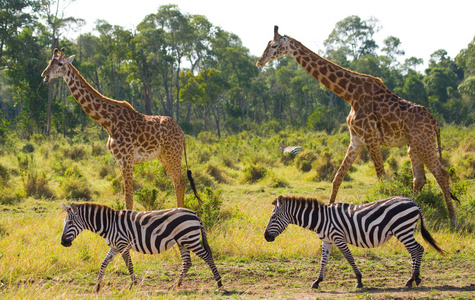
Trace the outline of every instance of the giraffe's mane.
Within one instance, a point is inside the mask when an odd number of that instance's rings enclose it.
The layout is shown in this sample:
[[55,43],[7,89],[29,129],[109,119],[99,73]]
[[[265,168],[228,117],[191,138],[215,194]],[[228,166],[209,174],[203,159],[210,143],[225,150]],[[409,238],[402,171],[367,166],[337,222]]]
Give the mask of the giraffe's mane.
[[71,63],[70,65],[71,69],[78,75],[80,79],[88,89],[89,89],[99,97],[103,100],[111,103],[123,106],[134,111],[136,111],[132,106],[131,104],[125,101],[120,101],[108,98],[103,95],[90,85],[80,73]]
[[279,197],[273,200],[272,204],[275,205],[279,199],[279,203],[280,201],[287,202],[298,202],[303,203],[307,202],[308,203],[317,204],[317,206],[320,206],[325,205],[325,204],[316,198],[309,197],[293,196],[279,196]]
[[295,42],[298,45],[302,47],[308,51],[310,53],[324,60],[336,68],[355,75],[358,76],[366,77],[374,80],[385,88],[388,89],[382,80],[378,77],[373,76],[368,74],[360,73],[345,68],[319,55],[311,50],[300,42],[294,38],[287,36],[289,38]]

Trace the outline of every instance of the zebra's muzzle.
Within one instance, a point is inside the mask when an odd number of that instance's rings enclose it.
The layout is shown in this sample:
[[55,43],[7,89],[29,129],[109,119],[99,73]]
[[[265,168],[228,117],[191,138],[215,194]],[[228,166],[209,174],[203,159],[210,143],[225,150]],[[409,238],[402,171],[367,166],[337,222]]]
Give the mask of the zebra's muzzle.
[[267,242],[273,242],[275,239],[275,237],[271,235],[267,232],[266,233],[265,231],[264,236]]
[[72,245],[72,241],[62,238],[61,241],[61,245],[65,247],[70,247]]

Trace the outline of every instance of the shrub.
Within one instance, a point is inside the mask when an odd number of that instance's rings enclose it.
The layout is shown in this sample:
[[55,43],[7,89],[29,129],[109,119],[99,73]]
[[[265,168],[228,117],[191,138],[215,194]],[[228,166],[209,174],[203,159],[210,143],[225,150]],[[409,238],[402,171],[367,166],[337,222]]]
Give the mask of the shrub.
[[24,187],[26,196],[32,196],[35,198],[53,198],[55,193],[49,188],[48,184],[49,180],[46,177],[46,175],[43,171],[40,175],[37,171],[30,171],[25,174],[24,179]]
[[62,148],[63,155],[65,158],[69,158],[75,161],[81,160],[83,159],[85,155],[85,151],[83,146],[79,145],[73,145],[75,146],[66,147]]
[[270,178],[269,187],[273,188],[277,188],[288,187],[290,186],[289,182],[285,179],[277,176],[275,174],[271,174],[273,175]]
[[322,153],[322,154],[318,159],[318,160],[313,163],[313,166],[316,172],[316,177],[314,178],[316,181],[320,181],[327,180],[331,181],[338,167],[334,161],[332,159],[332,153],[327,151]]
[[223,170],[222,170],[217,166],[211,163],[211,164],[208,165],[206,169],[206,173],[213,177],[218,183],[227,183],[228,181],[226,178],[226,176]]
[[10,174],[8,168],[7,168],[0,164],[0,184],[5,185],[7,185],[6,184],[10,178]]
[[185,201],[185,207],[190,209],[196,212],[200,217],[205,227],[210,228],[217,224],[221,219],[220,213],[221,211],[222,200],[220,196],[222,191],[206,187],[201,195],[202,202],[200,203],[198,199],[192,194],[187,194]]
[[313,150],[307,150],[302,152],[297,156],[296,165],[297,169],[298,169],[304,172],[309,172],[312,168],[312,164],[317,158],[317,152]]
[[24,153],[31,153],[35,151],[35,149],[33,145],[34,144],[28,143],[26,143],[22,148],[22,150],[20,150]]
[[20,202],[23,197],[23,195],[21,191],[20,191],[15,187],[10,187],[2,186],[4,187],[0,187],[0,204],[7,205],[11,205]]
[[87,180],[81,178],[75,177],[69,177],[63,181],[61,185],[63,189],[63,197],[73,199],[81,199],[85,201],[91,201],[93,193],[91,189],[90,184]]
[[252,164],[248,166],[242,171],[243,175],[242,183],[253,183],[258,181],[265,177],[267,170],[264,166]]
[[98,156],[102,155],[106,153],[106,149],[103,145],[103,143],[100,143],[96,142],[92,144],[91,151],[91,155],[94,156]]
[[136,202],[142,205],[147,211],[152,210],[156,210],[163,209],[165,200],[164,198],[158,199],[158,190],[155,188],[144,188],[142,189],[137,191],[134,196]]

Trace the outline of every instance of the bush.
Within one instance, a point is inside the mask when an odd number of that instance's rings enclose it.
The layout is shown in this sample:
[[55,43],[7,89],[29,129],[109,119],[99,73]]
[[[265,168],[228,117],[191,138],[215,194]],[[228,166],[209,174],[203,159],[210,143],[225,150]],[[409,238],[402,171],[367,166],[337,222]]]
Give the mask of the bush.
[[73,199],[81,199],[85,201],[91,201],[93,193],[90,186],[90,183],[86,180],[76,177],[69,177],[63,181],[61,185],[63,189],[63,197]]
[[67,158],[69,158],[75,161],[78,161],[83,159],[85,155],[85,151],[83,146],[77,145],[73,146],[67,147],[62,148],[62,152],[64,157]]
[[274,174],[273,173],[270,179],[269,186],[269,187],[273,188],[277,188],[288,187],[290,186],[289,182],[285,179],[277,176]]
[[266,173],[267,175],[267,170],[264,166],[252,164],[252,165],[247,166],[242,172],[243,173],[243,177],[241,181],[243,183],[253,183],[258,181],[265,177]]
[[43,171],[40,175],[37,171],[30,171],[25,174],[24,181],[24,187],[26,196],[32,196],[35,198],[53,198],[55,193],[49,188],[48,184],[49,180],[46,177],[46,175]]
[[334,161],[332,159],[332,153],[327,151],[322,153],[322,154],[318,159],[318,160],[313,163],[313,166],[316,172],[316,175],[314,179],[317,181],[322,181],[324,180],[331,181],[338,167]]
[[0,184],[5,185],[6,185],[8,181],[10,178],[10,174],[9,169],[0,164]]
[[92,144],[91,153],[92,156],[97,156],[104,155],[106,153],[106,149],[103,145],[103,143],[100,143],[96,142]]
[[220,197],[221,191],[207,187],[206,187],[201,195],[202,203],[192,194],[187,194],[185,201],[185,207],[190,209],[196,212],[200,217],[203,223],[206,228],[211,228],[221,220],[220,212],[221,212],[222,199]]
[[24,153],[31,153],[35,151],[35,149],[33,145],[34,144],[28,143],[26,143],[22,148],[22,150],[20,150]]
[[142,189],[137,191],[134,196],[136,202],[142,205],[147,211],[154,210],[164,209],[164,204],[165,200],[164,198],[158,199],[158,190],[155,188],[144,188]]
[[302,152],[297,156],[296,165],[297,169],[298,169],[304,172],[309,172],[312,168],[312,164],[318,157],[317,152],[313,150],[307,150]]
[[226,175],[223,170],[222,170],[217,166],[211,163],[211,164],[208,165],[206,169],[206,173],[213,177],[218,183],[226,183],[229,181],[226,179]]

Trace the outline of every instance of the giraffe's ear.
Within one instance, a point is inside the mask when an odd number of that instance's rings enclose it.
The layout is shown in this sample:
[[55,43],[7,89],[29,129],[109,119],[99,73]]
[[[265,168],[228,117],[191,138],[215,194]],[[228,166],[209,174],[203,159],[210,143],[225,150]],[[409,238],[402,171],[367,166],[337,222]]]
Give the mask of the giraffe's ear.
[[278,25],[274,26],[274,41],[277,41],[281,36],[278,32],[278,26],[276,26]]
[[65,62],[71,64],[75,57],[75,55],[73,55],[65,59]]

